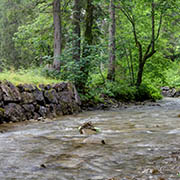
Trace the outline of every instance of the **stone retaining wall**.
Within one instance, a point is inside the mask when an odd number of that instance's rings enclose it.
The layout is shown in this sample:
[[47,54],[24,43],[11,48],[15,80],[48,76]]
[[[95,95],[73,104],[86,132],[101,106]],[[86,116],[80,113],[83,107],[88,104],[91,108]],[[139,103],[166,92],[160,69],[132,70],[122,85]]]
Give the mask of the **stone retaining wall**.
[[64,83],[66,82],[50,85],[44,85],[42,84],[38,86],[33,85],[29,84],[22,84],[15,86],[11,83],[7,81],[3,81],[5,82],[0,82],[0,123],[7,122],[15,122],[27,120],[32,119],[51,118],[63,115],[73,114],[81,111],[80,105],[81,105],[80,99],[78,95],[75,87],[70,83]]

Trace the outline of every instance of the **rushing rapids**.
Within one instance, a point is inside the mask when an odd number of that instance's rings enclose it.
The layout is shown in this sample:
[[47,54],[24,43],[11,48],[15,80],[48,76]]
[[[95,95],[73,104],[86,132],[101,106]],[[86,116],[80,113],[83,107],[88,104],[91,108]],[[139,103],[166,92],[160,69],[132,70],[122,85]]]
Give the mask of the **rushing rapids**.
[[[116,109],[109,111],[96,111],[84,112],[77,115],[67,116],[63,116],[55,120],[47,119],[43,121],[26,121],[17,123],[3,124],[0,127],[0,151],[1,155],[0,160],[0,180],[6,180],[10,179],[17,180],[22,179],[30,180],[34,179],[43,180],[48,180],[52,179],[61,180],[107,180],[111,179],[118,180],[171,180],[180,179],[180,117],[178,117],[180,113],[180,99],[176,98],[166,98],[157,103],[148,103],[144,105],[131,105],[126,108]],[[87,121],[90,121],[97,127],[101,129],[101,133],[90,135],[79,134],[78,127]],[[101,144],[101,139],[105,139],[106,144]]]

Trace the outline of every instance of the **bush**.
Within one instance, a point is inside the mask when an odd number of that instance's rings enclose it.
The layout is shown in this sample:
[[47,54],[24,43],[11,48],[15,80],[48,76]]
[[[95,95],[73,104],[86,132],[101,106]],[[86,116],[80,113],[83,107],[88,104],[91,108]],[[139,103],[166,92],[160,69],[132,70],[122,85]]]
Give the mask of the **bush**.
[[[152,100],[154,101],[158,99],[161,99],[162,97],[160,93],[160,89],[158,89],[151,85],[148,85],[144,84],[139,87],[134,86],[130,86],[127,84],[118,82],[114,82],[106,81],[105,85],[104,83],[103,85],[101,80],[100,82],[98,77],[97,81],[95,80],[91,86],[91,87],[86,95],[87,99],[94,99],[96,103],[97,102],[102,102],[102,94],[104,98],[105,97],[113,98],[117,100],[126,102],[133,101],[139,101]],[[96,85],[95,83],[96,81],[97,83]],[[99,83],[101,83],[102,84],[97,84]]]
[[135,94],[136,98],[136,101],[141,101],[148,100],[150,99],[154,101],[162,98],[162,96],[160,92],[160,89],[153,87],[155,86],[143,84],[141,86],[137,88],[136,95]]

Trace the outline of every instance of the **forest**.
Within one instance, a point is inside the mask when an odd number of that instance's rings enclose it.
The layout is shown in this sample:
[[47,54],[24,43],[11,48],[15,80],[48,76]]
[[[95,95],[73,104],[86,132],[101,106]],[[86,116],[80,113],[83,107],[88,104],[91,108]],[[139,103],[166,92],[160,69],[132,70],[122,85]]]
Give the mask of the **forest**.
[[83,101],[101,102],[105,98],[113,98],[124,101],[142,101],[148,99],[156,100],[161,98],[160,87],[165,86],[180,88],[180,1],[178,0],[104,0],[15,0],[11,1],[7,0],[0,0],[0,7],[0,77],[1,80],[7,79],[16,84],[24,82],[37,83],[50,83],[64,81],[68,81],[74,83]]

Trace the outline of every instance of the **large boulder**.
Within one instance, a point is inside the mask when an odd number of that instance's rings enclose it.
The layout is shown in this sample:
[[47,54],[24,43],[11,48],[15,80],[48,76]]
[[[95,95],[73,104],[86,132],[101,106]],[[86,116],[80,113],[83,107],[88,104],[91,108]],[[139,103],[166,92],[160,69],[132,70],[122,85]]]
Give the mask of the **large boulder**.
[[22,92],[21,95],[21,99],[22,99],[21,103],[26,104],[34,103],[36,101],[32,93],[28,92]]
[[175,94],[174,97],[180,97],[180,90],[178,89]]
[[5,83],[1,83],[0,86],[1,92],[3,95],[2,94],[3,98],[3,99],[5,103],[14,102],[20,102],[21,100],[21,95],[17,87],[15,86],[11,83],[7,81]]
[[46,118],[49,112],[49,109],[48,108],[43,106],[39,106],[38,111],[38,115],[39,113],[40,117]]
[[58,104],[58,94],[57,94],[55,89],[51,89],[49,90],[45,90],[44,95],[46,103],[49,104],[53,103],[54,104]]
[[174,97],[176,93],[176,89],[175,88],[171,88],[167,86],[163,86],[165,87],[161,87],[161,94],[165,97]]
[[38,89],[37,89],[32,92],[33,94],[34,98],[38,104],[43,105],[45,105],[45,99],[43,93],[43,91]]
[[58,94],[59,99],[59,103],[61,106],[63,115],[71,114],[75,113],[80,112],[80,107],[76,102],[75,98],[74,98],[73,94],[68,91],[64,91],[59,93]]
[[38,88],[34,85],[30,84],[21,84],[17,85],[17,87],[18,88],[20,92],[32,92],[36,90]]
[[53,86],[53,90],[54,89],[58,92],[65,91],[63,90],[68,90],[68,83],[63,82],[61,83],[53,84],[52,88]]
[[35,108],[33,104],[23,104],[22,106],[24,110],[25,114],[27,120],[32,119],[34,118]]
[[23,109],[19,104],[13,103],[9,103],[9,104],[5,106],[4,111],[4,118],[8,121],[16,122],[21,121],[27,120],[26,119],[26,117]]

